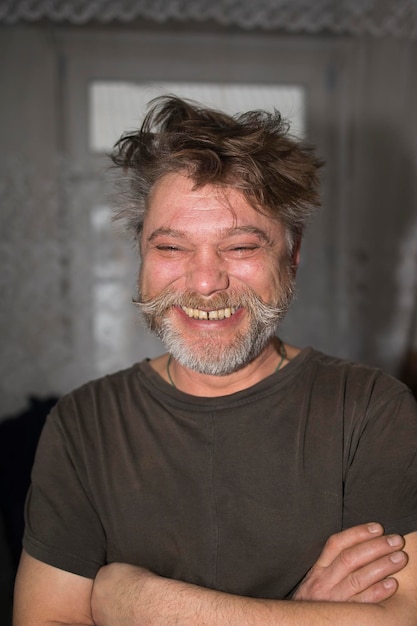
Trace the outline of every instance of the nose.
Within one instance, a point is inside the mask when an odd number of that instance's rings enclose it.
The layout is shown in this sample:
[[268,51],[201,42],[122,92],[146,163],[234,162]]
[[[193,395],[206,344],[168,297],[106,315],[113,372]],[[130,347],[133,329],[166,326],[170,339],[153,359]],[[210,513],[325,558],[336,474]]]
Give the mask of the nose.
[[229,285],[229,279],[226,266],[224,261],[216,251],[208,251],[206,250],[195,253],[190,261],[190,265],[187,271],[186,282],[186,286],[188,290],[198,293],[204,296],[209,296],[218,291],[227,289]]

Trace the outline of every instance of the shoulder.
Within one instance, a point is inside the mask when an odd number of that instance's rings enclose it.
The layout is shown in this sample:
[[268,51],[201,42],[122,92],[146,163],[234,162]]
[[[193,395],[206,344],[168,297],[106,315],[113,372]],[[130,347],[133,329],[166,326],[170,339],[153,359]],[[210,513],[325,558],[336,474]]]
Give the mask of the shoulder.
[[313,349],[309,348],[298,373],[299,388],[306,393],[309,389],[310,399],[310,404],[320,412],[336,413],[343,417],[345,422],[350,421],[357,423],[363,420],[367,421],[375,416],[385,413],[388,417],[395,413],[406,415],[414,421],[417,414],[417,405],[411,390],[404,384],[393,376],[377,368],[368,365],[331,356]]
[[108,399],[113,396],[119,396],[124,395],[130,391],[140,389],[141,373],[142,367],[146,367],[146,362],[142,362],[133,365],[127,368],[89,381],[72,390],[61,398],[57,404],[57,406],[74,403],[85,402],[89,400]]
[[316,350],[310,349],[309,357],[306,361],[307,367],[310,367],[317,377],[321,377],[331,383],[336,381],[346,387],[353,393],[356,391],[363,394],[366,390],[371,395],[376,393],[381,394],[395,395],[400,394],[411,394],[410,389],[398,379],[379,368],[374,367],[369,365],[332,356],[326,354]]
[[147,362],[142,362],[125,369],[87,382],[61,397],[48,416],[46,425],[47,429],[61,430],[75,434],[89,430],[93,433],[98,428],[111,421],[116,424],[120,416],[127,415],[131,412],[131,408],[138,403],[143,392],[141,371],[147,366]]

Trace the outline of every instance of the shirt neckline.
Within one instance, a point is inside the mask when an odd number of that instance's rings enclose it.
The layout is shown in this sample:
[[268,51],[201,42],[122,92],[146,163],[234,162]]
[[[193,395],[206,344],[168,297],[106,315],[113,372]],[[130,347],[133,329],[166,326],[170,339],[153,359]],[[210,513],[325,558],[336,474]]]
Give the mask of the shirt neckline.
[[306,347],[299,352],[285,367],[245,389],[227,395],[214,397],[200,396],[189,394],[174,387],[162,378],[150,365],[150,359],[146,359],[137,364],[139,380],[152,392],[164,397],[165,402],[186,407],[194,406],[202,410],[210,410],[227,406],[237,406],[241,404],[257,400],[261,396],[267,395],[286,385],[306,362],[312,358],[316,351],[310,347]]

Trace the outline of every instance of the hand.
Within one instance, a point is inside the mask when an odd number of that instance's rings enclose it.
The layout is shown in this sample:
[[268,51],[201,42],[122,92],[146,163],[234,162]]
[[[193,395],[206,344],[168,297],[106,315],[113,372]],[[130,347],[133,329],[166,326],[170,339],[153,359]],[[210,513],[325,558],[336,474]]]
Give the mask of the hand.
[[327,541],[319,558],[308,573],[293,596],[293,600],[333,601],[338,602],[359,602],[378,603],[389,598],[397,591],[398,583],[392,576],[404,568],[408,560],[407,555],[402,551],[405,541],[400,535],[384,535],[383,527],[379,524],[372,523],[356,526],[333,535]]

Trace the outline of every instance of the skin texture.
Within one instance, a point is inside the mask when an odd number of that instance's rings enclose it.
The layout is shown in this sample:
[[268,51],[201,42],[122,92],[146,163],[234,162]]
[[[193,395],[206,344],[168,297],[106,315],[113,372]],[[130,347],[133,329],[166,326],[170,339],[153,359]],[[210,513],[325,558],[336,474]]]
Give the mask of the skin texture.
[[[233,624],[240,626],[272,625],[291,626],[334,624],[341,626],[417,626],[417,533],[408,534],[404,540],[398,535],[385,537],[381,525],[373,523],[349,529],[329,538],[317,562],[307,574],[291,601],[260,600],[235,596],[160,577],[142,568],[120,563],[113,563],[101,568],[94,581],[60,570],[36,560],[24,553],[16,580],[14,626],[55,626],[65,624],[92,626],[181,625],[215,626]],[[282,225],[258,213],[234,190],[222,195],[213,187],[194,190],[191,181],[184,176],[173,174],[166,177],[156,186],[145,222],[141,243],[143,260],[140,281],[143,299],[151,299],[168,288],[179,294],[191,291],[198,294],[202,305],[209,311],[215,295],[231,289],[238,290],[249,287],[266,303],[274,303],[287,267],[295,274],[299,258],[298,245],[289,254],[286,235]],[[272,339],[253,361],[225,376],[206,375],[184,366],[177,360],[172,361],[171,374],[177,387],[195,395],[206,396],[225,395],[249,387],[272,373],[280,360],[279,343]],[[229,349],[238,333],[246,333],[249,327],[249,315],[245,307],[229,318],[212,322],[187,317],[182,310],[174,307],[168,314],[186,349],[200,353],[213,344],[216,352]],[[167,355],[154,360],[151,366],[166,379]],[[287,345],[287,357],[282,366],[297,354],[297,349]]]

